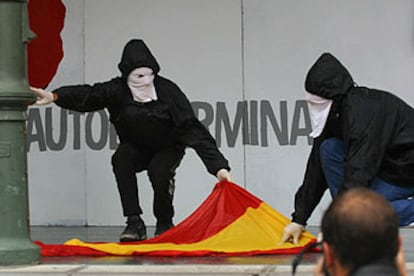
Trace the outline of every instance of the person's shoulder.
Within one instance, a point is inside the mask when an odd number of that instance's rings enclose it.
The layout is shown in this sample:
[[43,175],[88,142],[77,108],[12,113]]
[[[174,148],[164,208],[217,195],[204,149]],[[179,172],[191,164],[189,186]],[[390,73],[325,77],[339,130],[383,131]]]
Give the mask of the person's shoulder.
[[115,77],[108,80],[105,80],[93,82],[90,84],[84,84],[86,85],[90,85],[95,87],[99,87],[101,89],[107,89],[113,87],[118,87],[124,83],[125,81],[120,77]]
[[179,86],[173,81],[167,78],[160,75],[156,75],[154,81],[155,85],[167,88],[176,90],[180,90]]
[[388,105],[392,106],[394,105],[398,105],[405,102],[404,100],[392,92],[384,90],[373,88],[360,86],[352,89],[348,94],[346,98],[348,102],[354,104],[359,102],[366,107],[368,105],[374,105],[374,107],[380,105]]
[[176,103],[186,103],[189,101],[186,95],[185,94],[177,84],[171,80],[159,75],[156,75],[154,81],[155,87],[158,95],[160,99],[164,100],[171,103],[173,102]]
[[389,91],[379,89],[365,86],[356,86],[351,89],[350,90],[348,94],[353,97],[382,97],[386,96],[391,97],[397,97],[395,94]]
[[121,85],[125,83],[125,80],[122,78],[118,76],[116,77],[114,77],[109,80],[103,83],[110,85]]
[[112,103],[118,103],[120,99],[124,93],[120,93],[123,91],[126,91],[127,87],[125,79],[124,79],[120,77],[114,77],[114,78],[107,80],[103,82],[98,82],[93,85],[96,90],[101,91],[102,95],[104,95],[110,99]]
[[377,276],[395,276],[399,275],[398,270],[394,265],[378,263],[376,264],[371,264],[363,266],[358,269],[351,274],[353,276],[376,275]]
[[126,88],[126,80],[120,77],[115,77],[113,78],[108,80],[100,83],[95,83],[95,85],[98,84],[104,90],[110,93],[112,92],[117,93],[119,93],[119,91],[125,88]]

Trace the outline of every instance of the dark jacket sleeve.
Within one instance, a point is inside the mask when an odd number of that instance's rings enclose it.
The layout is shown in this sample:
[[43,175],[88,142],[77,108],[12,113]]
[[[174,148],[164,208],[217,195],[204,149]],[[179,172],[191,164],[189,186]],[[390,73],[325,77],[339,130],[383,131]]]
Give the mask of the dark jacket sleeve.
[[218,148],[214,139],[204,125],[196,118],[190,102],[183,92],[173,83],[164,79],[161,83],[167,93],[163,93],[161,96],[166,100],[170,108],[171,114],[175,123],[179,142],[184,145],[190,147],[195,150],[210,174],[216,175],[217,171],[223,168],[230,170],[230,168],[227,160]]
[[208,172],[215,176],[220,169],[225,169],[230,170],[230,168],[227,160],[219,150],[214,139],[205,127],[196,119],[190,119],[182,123],[179,127],[179,140],[184,144],[194,149],[199,157],[200,157]]
[[366,88],[356,88],[362,91],[357,91],[347,96],[347,98],[344,115],[344,142],[346,150],[346,163],[344,175],[344,182],[339,192],[355,187],[361,186],[368,187],[373,179],[378,173],[384,158],[387,148],[391,143],[398,125],[398,111],[391,107],[396,107],[389,102],[394,100],[388,94]]
[[322,198],[327,188],[327,183],[321,166],[320,153],[320,146],[323,141],[332,137],[340,137],[341,135],[342,124],[341,107],[341,101],[339,100],[333,103],[324,129],[320,136],[314,139],[312,148],[308,159],[302,184],[297,191],[295,195],[295,210],[292,216],[292,221],[305,225],[306,225],[307,221]]
[[117,81],[116,79],[110,81],[102,83],[96,83],[92,85],[80,85],[64,86],[57,89],[52,92],[56,93],[58,97],[54,103],[63,108],[77,111],[82,112],[89,112],[99,110],[109,106],[109,105],[114,104],[120,99],[116,95],[120,93],[120,91],[116,91]]
[[300,186],[295,195],[295,210],[292,216],[292,221],[304,225],[306,225],[309,218],[316,207],[319,203],[323,195],[327,188],[326,181],[321,167],[319,150],[321,142],[325,139],[322,135],[321,137],[315,139],[312,149],[307,162],[305,173],[302,185]]

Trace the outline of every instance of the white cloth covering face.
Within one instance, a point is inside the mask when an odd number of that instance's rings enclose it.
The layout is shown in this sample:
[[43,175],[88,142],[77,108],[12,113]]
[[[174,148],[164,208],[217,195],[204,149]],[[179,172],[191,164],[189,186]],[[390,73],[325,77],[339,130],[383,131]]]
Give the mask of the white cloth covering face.
[[323,98],[319,96],[306,92],[306,100],[308,104],[309,109],[312,128],[312,132],[308,135],[314,138],[319,137],[323,130],[326,124],[327,120],[333,101],[329,99]]
[[153,70],[147,67],[141,67],[133,70],[129,75],[127,81],[128,86],[130,89],[134,100],[138,102],[147,102],[157,100],[157,96],[154,84],[153,82],[154,78]]

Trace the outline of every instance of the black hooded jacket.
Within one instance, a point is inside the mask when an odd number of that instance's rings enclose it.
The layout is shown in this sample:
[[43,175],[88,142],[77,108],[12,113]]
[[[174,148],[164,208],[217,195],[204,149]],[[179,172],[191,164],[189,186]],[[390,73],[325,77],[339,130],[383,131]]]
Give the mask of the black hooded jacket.
[[332,137],[338,137],[344,142],[346,151],[346,160],[344,176],[344,181],[339,189],[340,193],[352,187],[362,186],[369,187],[372,180],[377,176],[395,185],[404,186],[414,186],[414,109],[396,96],[388,92],[369,88],[356,86],[349,72],[335,57],[328,53],[324,53],[315,63],[308,72],[305,83],[305,87],[308,92],[334,101],[326,125],[321,135],[315,139],[307,164],[303,182],[295,196],[295,210],[292,215],[293,221],[305,225],[327,188],[327,184],[321,167],[319,149],[321,143],[326,139]]
[[[193,148],[202,160],[209,173],[216,175],[217,171],[223,168],[230,169],[227,161],[218,149],[214,139],[208,131],[195,116],[189,100],[175,83],[159,75],[160,67],[155,58],[142,40],[134,39],[125,44],[121,60],[118,66],[122,75],[106,82],[89,85],[81,85],[65,86],[52,91],[58,96],[55,102],[60,107],[81,112],[90,112],[106,108],[110,115],[110,120],[117,132],[121,143],[126,142],[155,151],[168,146],[180,146]],[[130,72],[139,67],[147,67],[152,69],[155,75],[154,82],[158,100],[147,103],[140,103],[134,102],[131,92],[127,84],[127,79]],[[145,113],[147,120],[138,121],[134,124],[125,124],[122,115],[131,105],[136,105],[138,112]]]

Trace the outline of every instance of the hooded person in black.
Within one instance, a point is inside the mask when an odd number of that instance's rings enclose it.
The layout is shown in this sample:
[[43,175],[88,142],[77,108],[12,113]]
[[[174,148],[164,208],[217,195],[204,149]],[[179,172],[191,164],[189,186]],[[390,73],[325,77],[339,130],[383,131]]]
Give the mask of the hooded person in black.
[[110,121],[114,126],[119,138],[120,143],[112,158],[112,165],[119,191],[124,215],[127,219],[127,226],[120,237],[120,241],[134,241],[147,239],[146,226],[140,216],[142,212],[139,202],[136,173],[146,170],[154,191],[153,211],[157,221],[155,234],[158,235],[173,227],[173,198],[175,183],[175,172],[184,155],[186,146],[194,149],[206,167],[209,173],[215,175],[219,181],[231,181],[228,162],[218,149],[215,141],[208,131],[195,116],[189,100],[175,83],[159,75],[160,66],[146,45],[142,40],[134,39],[125,44],[121,60],[118,66],[122,75],[106,82],[89,85],[81,85],[65,86],[50,92],[36,88],[30,88],[38,97],[37,104],[42,105],[54,102],[60,107],[81,112],[90,112],[106,108],[110,115]]
[[388,92],[364,87],[356,86],[349,72],[334,56],[328,53],[323,53],[308,72],[305,83],[307,98],[312,124],[312,131],[311,135],[315,140],[307,164],[303,182],[297,191],[295,197],[295,209],[292,215],[292,223],[286,225],[282,243],[292,239],[296,243],[314,209],[319,203],[327,188],[333,197],[353,187],[366,187],[376,191],[384,196],[397,211],[400,221],[400,225],[408,225],[414,222],[414,169],[414,109],[396,96]]

